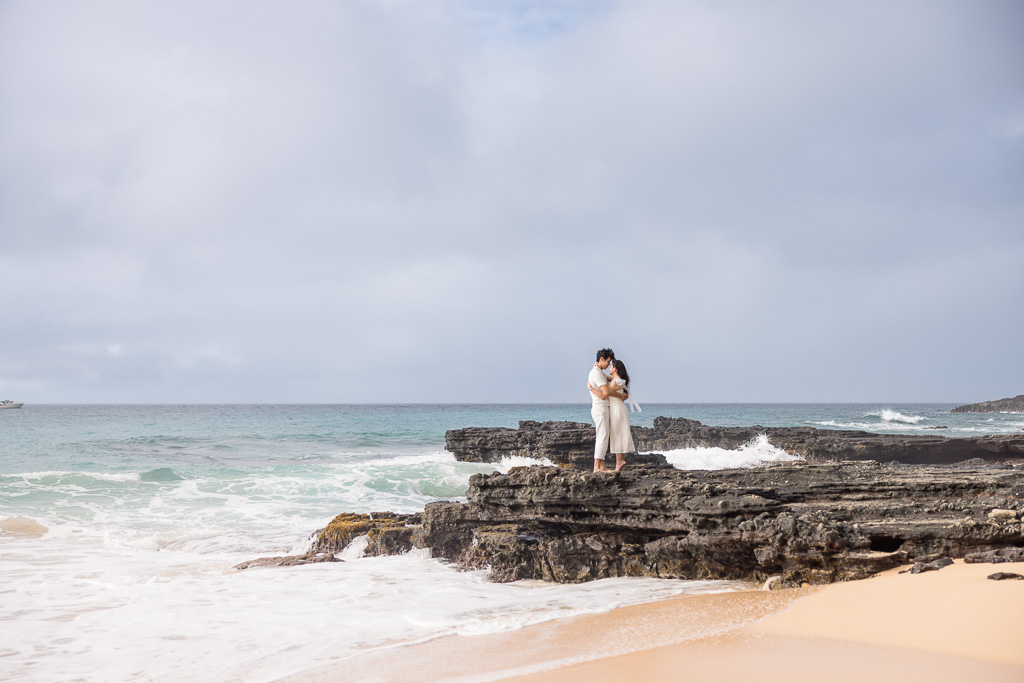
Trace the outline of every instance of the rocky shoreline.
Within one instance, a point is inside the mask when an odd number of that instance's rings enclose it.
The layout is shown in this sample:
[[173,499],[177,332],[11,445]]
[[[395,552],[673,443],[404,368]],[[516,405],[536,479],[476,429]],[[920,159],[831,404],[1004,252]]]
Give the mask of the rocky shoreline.
[[[658,451],[700,447],[738,448],[763,435],[776,447],[814,463],[850,460],[897,461],[909,464],[937,464],[961,462],[973,458],[1010,462],[1024,462],[1024,435],[996,435],[968,438],[952,438],[936,435],[877,434],[861,431],[829,430],[806,427],[722,427],[705,425],[698,421],[681,418],[656,417],[651,428],[631,427],[634,442],[638,450],[655,452],[630,455],[629,462],[640,465],[667,465]],[[553,464],[591,470],[593,463],[594,426],[585,423],[520,421],[518,429],[473,427],[446,431],[446,448],[459,461],[498,462],[504,458],[518,456],[550,460]]]
[[[307,555],[246,562],[237,568],[328,561],[359,538],[369,556],[400,554],[419,547],[464,569],[488,569],[494,581],[533,579],[570,583],[623,576],[699,579],[745,579],[785,587],[857,579],[912,561],[924,568],[942,557],[994,562],[1024,560],[1024,442],[1018,437],[970,439],[895,436],[798,428],[714,428],[691,420],[656,418],[652,428],[634,428],[638,447],[682,448],[700,444],[734,448],[764,432],[772,443],[807,460],[746,469],[685,471],[673,468],[656,452],[642,465],[634,455],[627,470],[616,473],[593,473],[584,423],[522,422],[518,430],[469,428],[447,432],[448,449],[460,460],[494,461],[513,454],[547,458],[562,466],[513,468],[508,474],[473,475],[465,503],[435,502],[416,515],[343,513],[317,534]],[[981,452],[991,457],[952,464],[920,464],[923,459],[945,463]],[[877,463],[879,453],[891,463]]]
[[993,412],[1024,413],[1024,394],[1011,398],[1007,398],[991,401],[959,406],[952,409],[950,413],[978,413]]
[[567,583],[622,576],[698,579],[743,579],[762,582],[773,576],[776,588],[863,578],[901,564],[964,557],[977,561],[1024,560],[1024,529],[1020,518],[1024,496],[1024,465],[903,466],[861,462],[826,464],[788,463],[744,470],[684,471],[666,467],[640,467],[609,475],[554,467],[515,467],[507,474],[473,475],[466,503],[436,502],[417,515],[341,515],[317,534],[312,552],[328,555],[343,550],[355,537],[367,535],[366,555],[390,555],[422,547],[464,569],[489,568],[493,581],[536,579]]

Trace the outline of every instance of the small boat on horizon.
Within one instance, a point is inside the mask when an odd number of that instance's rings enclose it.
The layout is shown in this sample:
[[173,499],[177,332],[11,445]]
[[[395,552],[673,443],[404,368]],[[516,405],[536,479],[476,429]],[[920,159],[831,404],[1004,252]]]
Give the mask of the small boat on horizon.
[[0,409],[12,409],[17,408],[19,409],[23,407],[24,403],[16,403],[10,400],[2,400],[0,403]]

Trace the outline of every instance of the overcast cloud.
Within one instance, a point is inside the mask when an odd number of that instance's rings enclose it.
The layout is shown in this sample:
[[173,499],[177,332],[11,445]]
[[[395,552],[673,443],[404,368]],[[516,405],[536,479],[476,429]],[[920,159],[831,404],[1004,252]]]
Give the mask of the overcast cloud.
[[1024,5],[1018,2],[505,2],[418,0],[271,3],[245,2],[0,2],[0,397],[35,402],[585,402],[584,378],[597,348],[611,345],[629,366],[640,401],[975,401],[1024,393]]

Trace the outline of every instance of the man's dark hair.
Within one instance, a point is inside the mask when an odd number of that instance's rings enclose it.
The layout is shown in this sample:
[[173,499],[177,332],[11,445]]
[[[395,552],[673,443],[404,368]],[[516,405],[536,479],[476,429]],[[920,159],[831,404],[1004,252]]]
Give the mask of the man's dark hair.
[[615,355],[613,349],[605,348],[598,351],[596,361],[599,362],[603,359],[615,360]]

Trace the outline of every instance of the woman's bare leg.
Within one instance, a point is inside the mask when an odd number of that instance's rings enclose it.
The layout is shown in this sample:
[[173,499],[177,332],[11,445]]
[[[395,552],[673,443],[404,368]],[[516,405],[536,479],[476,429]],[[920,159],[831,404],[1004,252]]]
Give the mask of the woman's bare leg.
[[625,458],[625,454],[617,453],[616,456],[616,466],[615,471],[620,471],[625,467],[626,463]]
[[594,463],[594,472],[603,471],[609,471],[605,463],[605,459],[599,459],[595,458]]

